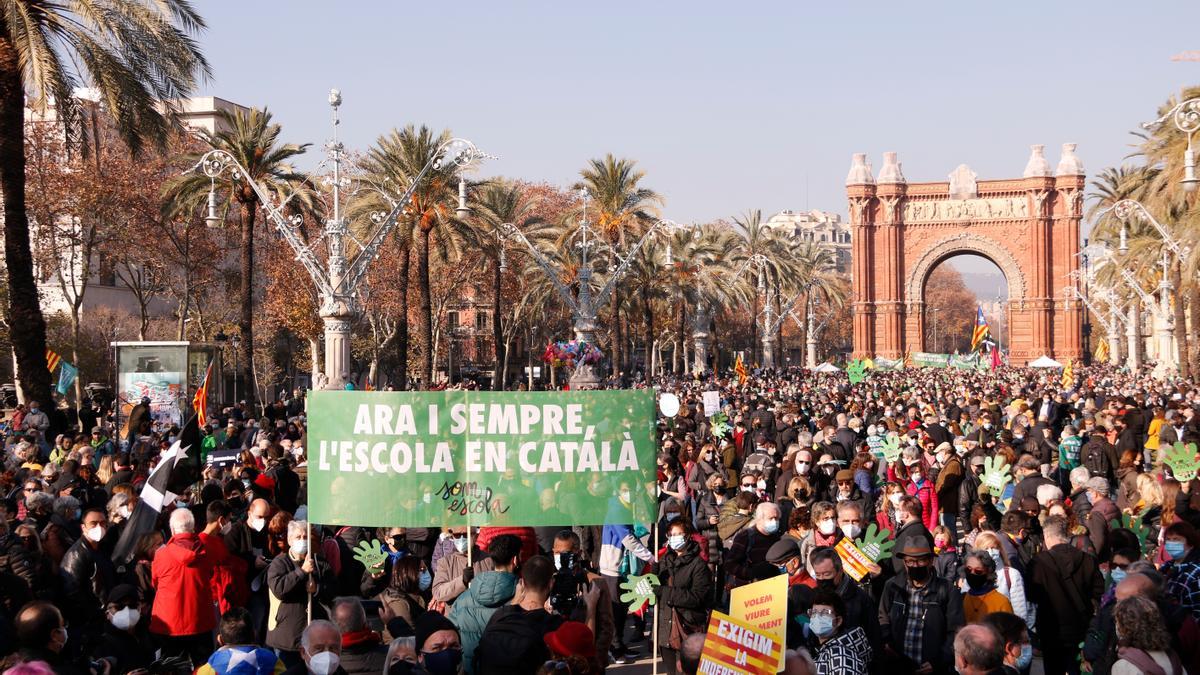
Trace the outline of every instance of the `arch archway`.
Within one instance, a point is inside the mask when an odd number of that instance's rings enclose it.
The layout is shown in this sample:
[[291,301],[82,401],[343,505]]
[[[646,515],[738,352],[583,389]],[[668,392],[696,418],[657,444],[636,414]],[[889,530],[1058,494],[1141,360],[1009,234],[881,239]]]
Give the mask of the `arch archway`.
[[1040,147],[1035,145],[1022,179],[980,181],[966,165],[959,166],[944,183],[910,183],[905,180],[894,152],[886,153],[877,183],[864,155],[855,155],[846,184],[853,230],[854,350],[857,357],[880,356],[894,359],[921,349],[925,323],[923,289],[929,274],[938,263],[958,253],[978,254],[996,263],[1008,281],[1009,298],[1005,310],[1009,325],[1006,348],[1011,363],[1021,365],[1045,354],[1061,359],[1081,357],[1082,307],[1067,287],[1078,285],[1080,222],[1085,175],[1071,145],[1066,143],[1056,172],[1051,172]]
[[1008,325],[1005,307],[1010,295],[1009,278],[1014,278],[1014,289],[1024,282],[1010,265],[1007,271],[1000,267],[993,256],[972,248],[944,251],[928,264],[915,269],[908,287],[910,292],[905,304],[907,317],[921,317],[917,333],[908,338],[914,352],[948,353],[969,351],[977,307],[982,310],[989,323],[992,342],[1007,348],[1009,344]]

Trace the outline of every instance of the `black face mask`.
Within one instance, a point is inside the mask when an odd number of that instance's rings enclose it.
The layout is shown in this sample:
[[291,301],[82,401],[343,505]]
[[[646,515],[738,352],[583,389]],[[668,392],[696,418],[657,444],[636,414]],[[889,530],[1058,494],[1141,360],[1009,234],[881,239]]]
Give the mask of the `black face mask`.
[[928,580],[931,573],[931,568],[927,566],[907,566],[906,571],[910,579],[914,581],[921,582]]
[[387,675],[408,675],[413,672],[414,664],[404,660],[399,660],[395,662],[388,668]]
[[394,550],[399,551],[405,548],[406,544],[406,535],[393,535],[391,538],[392,546]]
[[825,591],[834,591],[836,587],[835,581],[832,579],[821,579],[817,581],[817,589]]
[[967,573],[965,576],[966,581],[971,590],[977,591],[987,586],[988,582],[988,578],[986,574]]

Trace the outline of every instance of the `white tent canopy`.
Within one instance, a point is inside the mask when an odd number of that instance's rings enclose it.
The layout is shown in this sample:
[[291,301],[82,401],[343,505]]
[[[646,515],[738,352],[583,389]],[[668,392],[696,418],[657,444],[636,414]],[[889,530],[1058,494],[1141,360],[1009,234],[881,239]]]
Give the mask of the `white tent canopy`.
[[813,369],[814,372],[819,373],[832,373],[839,372],[842,370],[834,365],[828,362],[826,362],[819,365]]
[[1027,367],[1036,368],[1063,368],[1062,364],[1046,355],[1044,355],[1029,363]]

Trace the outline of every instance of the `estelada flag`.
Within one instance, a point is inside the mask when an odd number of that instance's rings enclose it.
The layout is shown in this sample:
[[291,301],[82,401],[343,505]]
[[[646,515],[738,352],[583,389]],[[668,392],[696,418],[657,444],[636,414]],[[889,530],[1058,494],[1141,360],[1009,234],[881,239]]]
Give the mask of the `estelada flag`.
[[1098,343],[1094,356],[1096,361],[1101,362],[1108,362],[1110,355],[1110,348],[1106,339],[1101,338]]
[[748,372],[743,362],[741,355],[738,355],[735,362],[734,370],[739,380],[739,384],[744,385],[748,377]]
[[1073,359],[1069,359],[1063,371],[1061,385],[1063,389],[1071,389],[1074,384],[1073,363]]
[[207,423],[207,410],[208,386],[210,379],[213,362],[210,360],[203,379],[192,400],[192,405],[196,415],[198,427],[204,427]]
[[977,314],[970,348],[972,352],[976,350],[985,338],[989,337],[989,326],[982,312],[981,306],[977,306]]

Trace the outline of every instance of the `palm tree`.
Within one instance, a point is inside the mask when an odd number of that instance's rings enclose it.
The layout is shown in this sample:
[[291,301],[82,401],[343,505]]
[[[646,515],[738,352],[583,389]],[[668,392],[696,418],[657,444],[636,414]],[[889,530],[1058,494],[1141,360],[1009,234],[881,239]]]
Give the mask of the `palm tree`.
[[[435,248],[439,255],[445,257],[457,249],[457,242],[468,234],[468,227],[455,217],[457,186],[456,168],[453,162],[443,162],[427,173],[413,193],[403,217],[408,221],[403,228],[412,232],[417,248],[417,268],[419,291],[419,342],[422,353],[421,377],[426,388],[432,383],[434,372],[433,313],[430,280],[430,260]],[[379,138],[364,162],[365,173],[378,185],[391,185],[385,189],[401,192],[413,183],[420,171],[434,156],[440,147],[453,137],[448,129],[436,134],[428,127],[410,125]],[[408,339],[406,327],[400,363],[407,364]]]
[[176,125],[174,100],[188,96],[200,80],[209,77],[209,67],[194,38],[206,25],[186,0],[147,2],[131,0],[78,0],[70,3],[39,0],[0,0],[0,191],[4,204],[5,259],[8,279],[8,319],[21,387],[27,399],[50,400],[50,374],[45,367],[46,325],[38,300],[25,199],[25,96],[36,115],[60,124],[70,139],[78,137],[81,105],[73,90],[82,85],[93,87],[105,111],[112,117],[122,139],[135,154],[148,144],[163,148]]
[[[663,200],[655,191],[641,186],[646,173],[636,168],[636,161],[623,158],[617,159],[610,152],[602,159],[592,159],[580,173],[582,181],[574,187],[588,189],[592,202],[588,216],[592,219],[596,228],[613,251],[624,251],[643,234]],[[627,365],[624,356],[622,327],[619,310],[624,295],[615,289],[611,296],[612,347],[613,370],[621,370]]]
[[[281,126],[273,122],[269,109],[245,111],[218,111],[217,131],[201,130],[201,139],[209,148],[227,152],[246,170],[253,181],[266,190],[273,201],[294,210],[311,211],[317,208],[316,195],[306,175],[297,171],[288,161],[306,152],[309,144],[298,145],[280,142]],[[240,308],[238,325],[241,336],[239,361],[242,366],[244,382],[253,382],[253,338],[255,257],[254,231],[260,200],[254,189],[238,176],[226,171],[217,178],[215,186],[219,193],[238,209],[240,229],[240,284],[238,296]],[[190,214],[203,202],[213,185],[209,177],[196,172],[189,172],[164,185],[164,210],[171,216]],[[191,156],[189,161],[198,161],[200,156]]]
[[529,236],[531,228],[538,227],[544,224],[541,218],[532,214],[538,203],[526,196],[525,191],[519,184],[512,182],[498,182],[482,186],[477,193],[471,240],[476,247],[483,251],[492,264],[492,331],[496,364],[493,375],[492,390],[502,390],[504,385],[503,365],[507,362],[501,311],[501,280],[502,265],[506,259],[506,242],[500,235],[501,226],[511,223]]
[[759,341],[757,320],[759,309],[759,288],[766,289],[769,281],[773,289],[779,280],[789,275],[795,269],[789,264],[790,254],[790,246],[777,229],[770,227],[762,219],[762,212],[757,208],[733,219],[739,239],[732,258],[735,264],[740,266],[758,254],[767,260],[766,269],[761,272],[756,269],[747,269],[746,274],[739,280],[752,303],[751,314],[751,354],[756,353]]

